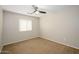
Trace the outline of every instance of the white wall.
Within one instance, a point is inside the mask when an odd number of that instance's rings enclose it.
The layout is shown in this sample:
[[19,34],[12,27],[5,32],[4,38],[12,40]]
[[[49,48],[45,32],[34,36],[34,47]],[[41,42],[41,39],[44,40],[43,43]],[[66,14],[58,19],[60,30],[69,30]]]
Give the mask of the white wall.
[[[3,23],[4,21],[3,36],[3,45],[4,45],[17,42],[20,41],[26,40],[31,38],[38,37],[39,37],[39,36],[50,40],[53,41],[66,45],[77,48],[79,48],[79,7],[71,6],[70,7],[66,7],[65,9],[57,11],[56,13],[56,11],[53,13],[51,13],[40,18],[40,23],[39,21],[39,18],[27,16],[14,13],[5,11],[4,14],[3,21],[4,19]],[[33,31],[29,32],[19,32],[18,29],[19,31],[18,26],[18,21],[20,18],[23,19],[31,19],[33,22]],[[40,28],[39,26],[39,22],[40,24]]]
[[56,13],[51,13],[47,15],[40,18],[40,22],[41,34],[42,37],[50,40],[53,41],[66,45],[77,48],[79,49],[79,7],[73,6],[69,6],[71,7],[66,7],[66,8],[60,11],[54,12]]
[[[3,30],[4,28],[3,33],[3,45],[4,45],[17,42],[25,40],[36,37],[39,37],[39,18],[33,17],[22,15],[15,13],[4,11],[3,15],[4,13],[3,21],[4,19],[3,23],[4,22],[3,28],[4,26]],[[19,19],[24,19],[29,20],[27,19],[32,20],[33,24],[32,22],[32,31],[28,31],[24,32],[26,31],[22,32],[19,32]]]
[[3,16],[3,12],[0,6],[0,50],[1,52],[2,44],[1,46],[2,36],[2,26]]

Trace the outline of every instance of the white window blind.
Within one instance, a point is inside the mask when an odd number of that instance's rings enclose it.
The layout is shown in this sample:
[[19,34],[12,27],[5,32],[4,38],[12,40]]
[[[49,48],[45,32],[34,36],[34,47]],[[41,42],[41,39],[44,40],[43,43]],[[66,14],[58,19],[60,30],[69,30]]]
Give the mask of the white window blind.
[[20,19],[19,22],[19,31],[32,31],[32,20],[30,20]]

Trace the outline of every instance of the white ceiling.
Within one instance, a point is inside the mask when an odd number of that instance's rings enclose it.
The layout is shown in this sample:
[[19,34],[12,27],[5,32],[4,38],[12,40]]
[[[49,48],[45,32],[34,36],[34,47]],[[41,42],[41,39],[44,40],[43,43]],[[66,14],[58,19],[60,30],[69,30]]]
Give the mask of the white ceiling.
[[[5,10],[13,12],[22,14],[32,16],[41,17],[42,15],[46,15],[44,14],[39,14],[41,13],[37,14],[29,14],[35,10],[33,9],[32,5],[2,5],[3,10]],[[42,10],[47,12],[47,14],[51,12],[57,11],[63,9],[64,6],[62,5],[63,6],[59,5],[37,5],[39,8],[39,10]]]

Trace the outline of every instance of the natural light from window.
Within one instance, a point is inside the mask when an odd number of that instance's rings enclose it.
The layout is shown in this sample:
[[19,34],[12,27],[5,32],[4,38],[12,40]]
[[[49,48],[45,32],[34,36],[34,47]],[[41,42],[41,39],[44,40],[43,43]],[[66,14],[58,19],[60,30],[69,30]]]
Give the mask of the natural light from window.
[[32,31],[32,20],[20,19],[19,22],[19,31]]

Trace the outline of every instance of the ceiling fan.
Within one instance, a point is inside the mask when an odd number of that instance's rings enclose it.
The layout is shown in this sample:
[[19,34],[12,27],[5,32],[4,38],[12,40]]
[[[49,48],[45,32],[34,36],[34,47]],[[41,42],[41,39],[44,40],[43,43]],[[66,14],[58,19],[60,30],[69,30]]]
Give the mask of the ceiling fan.
[[41,10],[37,10],[39,9],[37,6],[33,5],[31,6],[35,9],[34,10],[31,14],[35,14],[33,13],[38,14],[39,13],[46,14],[47,12]]

